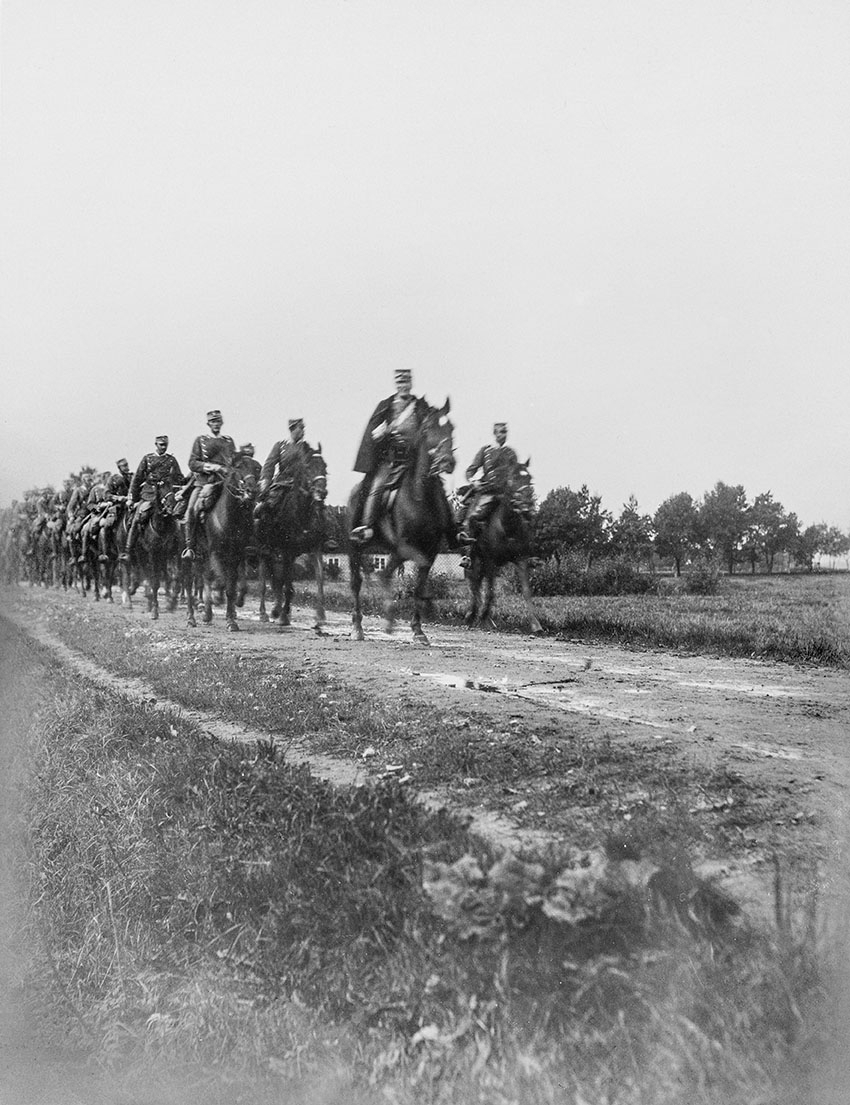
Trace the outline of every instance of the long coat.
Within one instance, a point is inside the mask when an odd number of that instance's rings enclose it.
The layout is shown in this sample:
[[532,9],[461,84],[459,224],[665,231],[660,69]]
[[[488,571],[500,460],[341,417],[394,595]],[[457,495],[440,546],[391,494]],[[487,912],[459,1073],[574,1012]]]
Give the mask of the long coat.
[[272,481],[277,467],[276,482],[280,482],[285,476],[289,468],[300,459],[305,463],[314,455],[314,449],[303,439],[297,443],[290,440],[282,440],[275,443],[262,467],[259,478],[263,481]]
[[[363,435],[354,465],[354,471],[366,474],[372,473],[382,461],[390,443],[390,438],[389,434],[377,441],[373,439],[372,434],[374,430],[384,422],[389,422],[393,415],[393,405],[396,395],[394,394],[384,399],[377,405],[370,418]],[[417,402],[416,396],[410,395],[410,402]]]

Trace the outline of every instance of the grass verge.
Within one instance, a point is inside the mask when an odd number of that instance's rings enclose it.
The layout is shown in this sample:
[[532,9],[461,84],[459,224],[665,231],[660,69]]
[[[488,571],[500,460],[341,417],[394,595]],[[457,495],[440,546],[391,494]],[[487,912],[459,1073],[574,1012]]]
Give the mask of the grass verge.
[[806,1103],[835,1026],[826,982],[838,944],[818,933],[813,915],[804,931],[760,935],[734,919],[723,900],[692,878],[683,850],[668,860],[611,837],[603,853],[575,861],[499,864],[451,818],[426,814],[394,783],[337,793],[263,746],[222,747],[182,721],[55,676],[36,733],[27,797],[32,923],[48,953],[41,966],[63,985],[42,998],[76,1010],[74,1024],[103,1063],[189,1064],[197,1073],[198,1098],[211,1103],[268,1100],[318,1079],[331,1100],[363,1101],[377,1091],[386,1102],[617,1103],[628,1105]]
[[[549,597],[535,599],[535,608],[545,632],[560,637],[640,648],[660,648],[727,656],[746,656],[790,662],[808,662],[844,668],[850,667],[850,575],[843,572],[820,575],[723,578],[714,595],[667,594]],[[442,578],[435,582],[432,617],[458,624],[464,620],[468,606],[467,584]],[[508,571],[499,583],[495,612],[501,629],[527,632],[526,612]],[[328,608],[348,611],[352,603],[346,583],[327,583],[325,597]],[[364,591],[363,607],[366,614],[382,613],[380,590],[374,584]],[[309,582],[296,586],[296,603],[311,606],[316,592]],[[400,616],[409,618],[412,608],[404,587],[399,587]]]

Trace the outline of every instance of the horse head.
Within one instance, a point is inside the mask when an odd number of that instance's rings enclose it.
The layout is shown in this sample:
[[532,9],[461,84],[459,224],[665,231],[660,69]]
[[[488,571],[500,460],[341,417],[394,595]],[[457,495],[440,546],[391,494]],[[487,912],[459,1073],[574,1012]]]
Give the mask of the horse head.
[[225,493],[242,503],[253,499],[256,495],[257,481],[251,464],[247,463],[251,458],[237,453],[233,462],[226,470],[223,481]]
[[424,398],[418,401],[420,405],[420,424],[423,446],[427,453],[428,461],[428,475],[433,476],[453,472],[456,463],[453,444],[453,424],[449,418],[450,402],[448,397],[441,408],[431,407]]
[[327,496],[327,465],[322,455],[321,443],[312,453],[307,464],[310,493],[314,502],[323,503]]
[[535,510],[535,496],[529,468],[530,458],[524,463],[519,463],[511,475],[508,488],[510,505],[518,513],[527,518],[531,517]]

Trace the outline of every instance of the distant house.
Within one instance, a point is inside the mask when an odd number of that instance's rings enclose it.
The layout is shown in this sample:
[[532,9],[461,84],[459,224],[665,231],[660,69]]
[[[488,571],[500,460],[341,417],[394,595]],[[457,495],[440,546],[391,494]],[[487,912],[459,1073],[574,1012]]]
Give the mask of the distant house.
[[[462,554],[458,552],[442,552],[437,555],[432,569],[432,573],[444,575],[454,579],[463,580],[464,572],[459,563]],[[349,564],[347,554],[336,547],[332,548],[328,547],[323,553],[323,565],[327,571],[327,567],[339,568],[339,579],[349,580]],[[378,549],[370,553],[372,570],[379,571],[386,567],[389,556],[388,551]],[[410,570],[410,565],[406,565],[400,570],[406,574]]]

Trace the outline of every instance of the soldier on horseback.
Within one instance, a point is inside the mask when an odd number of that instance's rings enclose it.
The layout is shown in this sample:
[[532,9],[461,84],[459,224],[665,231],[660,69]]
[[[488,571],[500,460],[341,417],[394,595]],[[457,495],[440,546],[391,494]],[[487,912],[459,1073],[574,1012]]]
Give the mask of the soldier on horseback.
[[109,534],[118,521],[122,510],[126,502],[131,480],[129,464],[126,458],[120,458],[117,462],[117,471],[107,480],[104,504],[97,528],[97,535],[100,561],[105,562],[109,559],[107,551]]
[[100,473],[94,482],[85,503],[87,514],[80,531],[81,535],[81,547],[79,559],[79,563],[83,564],[87,560],[89,544],[97,544],[97,535],[101,520],[108,506],[107,495],[107,486],[112,474],[108,469]]
[[[193,444],[188,465],[193,477],[191,494],[186,515],[186,546],[182,558],[193,559],[195,554],[194,546],[199,522],[214,506],[220,493],[224,475],[235,459],[236,448],[232,438],[221,434],[223,419],[220,410],[212,410],[207,413],[207,423],[210,433],[197,436]],[[185,486],[181,492],[181,497],[188,490]]]
[[417,397],[411,393],[412,373],[407,369],[400,369],[395,372],[396,393],[381,401],[372,413],[363,436],[353,469],[364,474],[352,522],[351,540],[357,544],[364,544],[374,538],[374,529],[384,492],[397,485],[410,460],[419,429],[417,413]]
[[251,442],[240,446],[238,450],[238,454],[242,459],[242,468],[245,473],[253,477],[255,481],[259,481],[262,467],[260,463],[254,459],[255,447]]
[[287,489],[292,486],[297,471],[307,466],[316,452],[304,439],[305,427],[303,418],[289,419],[290,441],[282,440],[275,443],[260,471],[258,502],[254,509],[254,518],[258,520],[265,514],[273,510]]
[[139,530],[143,526],[159,495],[172,493],[176,487],[182,484],[184,478],[179,464],[174,456],[167,451],[169,442],[168,435],[158,435],[155,439],[155,451],[144,456],[137,467],[129,486],[127,501],[128,516],[130,520],[126,546],[119,558],[124,561],[129,561]]
[[[481,473],[480,479],[459,490],[461,502],[458,521],[461,528],[456,536],[459,542],[470,546],[474,544],[480,531],[497,505],[499,498],[507,492],[510,479],[519,466],[519,460],[514,450],[506,444],[508,433],[507,422],[495,422],[493,428],[495,445],[486,445],[479,449],[465,473],[467,480],[474,481],[477,473]],[[467,568],[471,564],[467,555],[461,561],[461,566]]]

